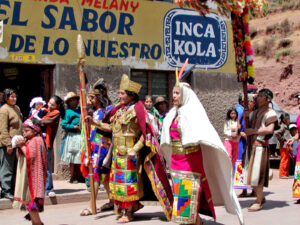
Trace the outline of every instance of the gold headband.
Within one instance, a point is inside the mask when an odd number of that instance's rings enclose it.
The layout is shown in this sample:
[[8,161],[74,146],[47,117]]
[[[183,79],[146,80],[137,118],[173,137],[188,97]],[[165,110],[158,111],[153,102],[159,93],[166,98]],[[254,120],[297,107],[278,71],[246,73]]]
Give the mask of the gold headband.
[[91,88],[88,93],[90,95],[92,95],[101,94],[100,90]]
[[120,90],[125,90],[133,92],[137,94],[138,94],[142,86],[142,85],[136,82],[130,80],[128,76],[129,75],[123,74],[121,80],[120,86]]

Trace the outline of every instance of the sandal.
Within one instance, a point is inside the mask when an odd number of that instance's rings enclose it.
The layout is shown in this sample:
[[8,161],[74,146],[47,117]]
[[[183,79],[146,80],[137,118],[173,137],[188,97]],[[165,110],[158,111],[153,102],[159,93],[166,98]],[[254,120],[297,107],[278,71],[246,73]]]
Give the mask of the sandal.
[[262,209],[262,205],[258,203],[253,203],[248,209],[249,212],[253,212],[258,211]]
[[87,208],[85,209],[80,212],[80,216],[87,216],[92,215],[92,213],[91,209]]
[[124,215],[118,219],[118,223],[127,223],[132,221],[134,219],[132,218],[131,218],[125,215]]
[[296,204],[300,204],[300,199],[299,199],[294,203]]
[[107,211],[115,209],[114,208],[114,203],[112,202],[113,203],[109,202],[107,203],[106,203],[100,207],[100,211]]
[[123,215],[118,219],[118,223],[127,223],[132,221],[134,217],[133,216],[133,209],[132,207],[129,211],[128,208],[124,213],[123,211]]
[[47,195],[51,198],[56,197],[56,195],[54,191],[50,191]]

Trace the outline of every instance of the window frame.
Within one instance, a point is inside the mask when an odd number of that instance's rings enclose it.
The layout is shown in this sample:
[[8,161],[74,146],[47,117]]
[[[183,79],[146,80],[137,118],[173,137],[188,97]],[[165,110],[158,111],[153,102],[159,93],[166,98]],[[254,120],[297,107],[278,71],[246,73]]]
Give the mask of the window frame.
[[[167,96],[166,100],[170,103],[169,106],[170,109],[172,106],[172,99],[173,81],[172,77],[173,75],[175,81],[174,72],[175,71],[163,70],[154,70],[136,69],[131,69],[131,77],[133,72],[142,72],[146,73],[147,81],[147,95],[151,95],[152,97],[152,74],[155,73],[163,73],[167,74]],[[145,99],[140,99],[143,100]]]

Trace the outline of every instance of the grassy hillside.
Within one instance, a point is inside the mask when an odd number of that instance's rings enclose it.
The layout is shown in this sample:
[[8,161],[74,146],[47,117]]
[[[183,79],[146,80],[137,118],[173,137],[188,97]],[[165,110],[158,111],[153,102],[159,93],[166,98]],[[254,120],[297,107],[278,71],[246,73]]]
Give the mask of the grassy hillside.
[[255,83],[260,88],[266,87],[272,90],[275,96],[275,100],[281,107],[287,111],[300,114],[296,99],[293,98],[294,94],[300,92],[300,0],[290,0],[284,1],[277,0],[275,1],[270,1],[269,5],[267,8],[268,13],[265,17],[251,20],[250,25],[250,32],[252,40],[252,44],[255,55],[255,70],[256,74]]

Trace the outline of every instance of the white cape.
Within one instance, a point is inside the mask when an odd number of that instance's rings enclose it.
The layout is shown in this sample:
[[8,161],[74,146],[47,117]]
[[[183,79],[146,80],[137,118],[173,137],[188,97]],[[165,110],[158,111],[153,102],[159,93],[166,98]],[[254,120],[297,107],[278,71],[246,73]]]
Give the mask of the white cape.
[[178,126],[181,132],[181,139],[184,147],[197,145],[200,144],[202,151],[204,168],[211,192],[214,206],[224,205],[227,211],[227,212],[238,215],[239,220],[242,225],[244,221],[240,205],[232,185],[232,166],[231,161],[219,136],[210,122],[205,110],[197,97],[188,84],[182,83],[179,84],[181,96],[180,107],[173,107],[169,112],[163,122],[163,126],[161,138],[161,144],[160,148],[167,161],[171,159],[172,149],[171,150],[170,127],[177,113],[179,120]]

